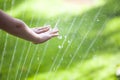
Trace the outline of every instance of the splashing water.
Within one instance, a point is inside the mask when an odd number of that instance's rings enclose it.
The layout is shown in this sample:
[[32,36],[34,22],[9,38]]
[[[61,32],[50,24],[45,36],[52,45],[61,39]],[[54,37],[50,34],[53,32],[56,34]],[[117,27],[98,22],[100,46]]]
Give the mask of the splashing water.
[[67,35],[65,35],[64,37],[66,40],[67,36]]
[[60,39],[62,39],[62,35],[61,35],[57,37],[59,38],[58,39],[62,40]]
[[58,48],[61,49],[63,48],[63,45],[59,45]]
[[97,19],[97,23],[98,22],[101,20]]
[[73,41],[70,40],[68,40],[68,44],[69,44]]
[[[108,9],[104,9],[104,5],[103,7],[97,8],[96,11],[91,14],[90,13],[92,12],[88,12],[84,14],[86,15],[80,14],[78,15],[79,11],[77,14],[71,15],[63,15],[55,18],[53,17],[47,18],[49,17],[45,18],[48,19],[48,23],[53,25],[54,23],[53,30],[59,27],[61,30],[59,31],[63,34],[56,37],[58,38],[56,42],[51,40],[52,43],[48,42],[37,46],[31,43],[27,43],[28,42],[20,40],[16,39],[16,42],[14,42],[14,38],[10,36],[6,35],[5,40],[4,38],[2,42],[2,34],[4,32],[0,32],[0,43],[1,41],[0,48],[1,53],[0,62],[0,80],[25,80],[29,79],[29,77],[33,80],[42,80],[41,78],[45,77],[46,80],[58,80],[58,76],[60,75],[59,79],[62,80],[66,79],[67,80],[74,80],[78,79],[79,80],[80,77],[84,77],[77,72],[75,71],[79,71],[84,75],[87,74],[84,70],[86,68],[85,63],[89,64],[89,59],[86,58],[90,58],[93,62],[97,60],[98,56],[97,52],[102,53],[104,47],[107,48],[107,44],[112,45],[109,43],[109,38],[105,35],[103,30],[104,30],[109,18],[114,17],[113,13],[115,13],[114,9],[111,7],[112,8],[112,12],[106,15],[107,14],[102,12]],[[47,20],[44,21],[40,15],[38,19],[35,18],[36,14],[34,14],[29,18],[26,16],[27,10],[25,11],[29,6],[27,4],[27,0],[25,0],[26,4],[23,8],[26,7],[25,8],[24,10],[21,10],[21,12],[24,11],[23,16],[24,14],[23,19],[25,18],[29,20],[25,22],[30,22],[28,25],[32,26],[32,24],[37,26],[47,21]],[[14,7],[14,3],[18,0],[12,0],[11,5],[11,12],[10,10],[11,16],[14,12],[14,10],[19,12],[18,10],[22,9],[20,7],[17,11]],[[4,10],[7,10],[7,0],[4,0]],[[112,58],[112,59],[114,63],[116,58]],[[105,54],[109,52],[111,53],[112,51],[106,51]],[[52,11],[48,14],[53,15]],[[113,37],[111,41],[115,42]],[[116,75],[120,73],[119,69]],[[118,9],[119,5],[118,7],[115,7],[115,10]],[[83,71],[85,72],[82,72],[81,68],[84,68]],[[101,38],[102,37],[104,41],[100,40]],[[76,69],[76,65],[78,69],[80,66],[79,70]],[[22,16],[18,16],[14,15],[16,17],[20,17]],[[44,26],[48,25],[46,22]],[[44,72],[44,77],[42,72],[42,71]],[[110,59],[107,57],[105,60],[107,61],[107,58]],[[71,73],[71,68],[72,70],[73,73]],[[118,21],[115,21],[115,25],[116,23]],[[116,42],[119,41],[120,40],[116,40]],[[113,63],[109,63],[108,65],[109,65]],[[4,78],[1,78],[1,74],[2,76]],[[62,9],[64,11],[62,6],[61,5]],[[4,42],[4,45],[1,43]],[[117,48],[115,47],[116,48],[116,52],[117,52]],[[67,75],[68,76],[70,77],[68,79]],[[101,45],[103,46],[101,49]],[[113,56],[116,55],[115,53]],[[75,74],[72,76],[70,75]],[[73,8],[69,9],[72,10],[72,9]],[[62,27],[59,26],[63,25],[62,26]],[[112,62],[110,61],[108,61],[108,62]],[[15,64],[19,63],[18,64],[18,65]],[[92,67],[91,64],[90,67]],[[34,78],[31,77],[35,76],[34,77]],[[18,14],[21,15],[20,13]]]

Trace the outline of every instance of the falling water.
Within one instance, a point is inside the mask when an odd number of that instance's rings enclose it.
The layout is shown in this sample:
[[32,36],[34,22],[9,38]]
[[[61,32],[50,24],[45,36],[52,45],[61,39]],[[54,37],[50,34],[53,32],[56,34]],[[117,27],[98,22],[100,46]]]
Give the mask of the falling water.
[[82,45],[90,32],[94,26],[94,22],[95,22],[100,13],[102,8],[100,8],[96,14],[95,18],[93,20],[93,24],[92,22],[88,30],[88,31],[85,35],[81,42],[78,46],[78,47],[75,51],[73,56],[69,63],[67,68],[69,68],[69,67],[77,54]]
[[[65,55],[69,49],[72,43],[75,38],[75,37],[74,33],[71,38],[72,38],[71,41],[69,39],[68,42],[69,43],[62,56],[56,68],[56,70],[54,70],[54,72],[57,71],[57,70],[62,62],[63,60]],[[79,25],[77,26],[80,26],[80,27],[76,28],[75,31],[76,32],[75,35],[78,31],[79,30],[80,30],[82,22],[83,22],[83,21],[85,18],[86,14],[84,15],[82,16],[84,17],[82,17]]]
[[[25,51],[27,45],[26,41],[22,48],[24,50],[21,53],[19,61],[17,64],[18,64],[15,74],[15,80],[21,80],[22,78],[23,73],[22,69],[21,71],[18,70],[22,67],[20,66],[24,67],[26,64],[28,65],[27,70],[25,75],[25,79],[28,79],[32,66],[32,65],[34,62],[35,57],[38,61],[39,62],[36,70],[34,76],[34,80],[36,80],[37,77],[35,76],[38,74],[45,57],[50,44],[48,40],[47,44],[46,42],[43,50],[42,55],[43,56],[36,58],[37,52],[40,48],[40,45],[36,45],[32,55],[31,54],[31,59],[29,64],[27,64],[27,62],[29,55],[31,49],[33,45],[31,44],[33,43],[29,43],[26,54]],[[74,40],[75,36],[76,35],[72,34],[70,39],[68,39],[68,37],[74,26],[77,19],[77,15],[76,17],[74,17],[70,25],[69,26],[69,27],[66,34],[64,35],[57,36],[59,37],[57,38],[63,42],[57,46],[55,46],[59,49],[58,50],[55,56],[56,57],[52,57],[53,62],[52,63],[50,66],[47,77],[47,80],[49,80],[50,75],[52,71],[57,72],[57,71],[61,66],[61,65],[64,60],[66,54],[72,45],[72,44]],[[91,24],[90,25],[87,30],[88,30],[83,37],[82,40],[79,41],[77,47],[74,51],[74,53],[69,56],[71,58],[69,62],[68,63],[68,64],[65,69],[68,70],[71,66],[71,65],[74,61],[74,60],[79,52],[79,49],[80,51],[82,45],[84,44],[86,40],[89,35],[90,32],[92,32],[92,30],[94,27],[95,21],[100,22],[100,18],[99,20],[98,17],[100,14],[103,8],[100,8],[94,17]],[[92,40],[92,42],[90,42],[90,44],[86,50],[84,55],[82,57],[81,55],[78,57],[82,58],[80,60],[80,65],[78,66],[81,66],[83,62],[88,55],[91,49],[94,45],[97,40],[101,34],[103,30],[104,29],[106,24],[109,19],[107,19],[101,27],[99,31],[95,33],[97,34],[95,36]],[[14,48],[11,59],[10,63],[8,67],[8,71],[6,79],[9,80],[10,78],[10,74],[12,70],[14,59],[15,61],[15,55],[17,54],[17,50],[16,48],[18,47],[19,39],[17,38],[15,43]],[[0,73],[2,70],[4,61],[4,57],[6,53],[6,47],[7,49],[9,35],[7,34],[6,33],[4,47],[2,53],[0,65]],[[81,26],[84,21],[86,17],[86,14],[83,16],[82,17],[79,22],[80,22],[77,28],[74,30],[75,34],[80,30],[82,26]],[[54,27],[54,28],[58,28],[58,26],[62,20],[59,18],[58,18]],[[15,0],[12,0],[11,3],[11,12],[10,12],[12,15],[12,11],[14,6]],[[35,16],[34,13],[31,19],[30,24],[31,25],[33,23],[34,17]],[[7,3],[6,5],[7,0],[4,0],[4,10],[6,10],[6,7]],[[40,20],[40,18],[38,18],[37,22],[37,26],[39,24]],[[67,42],[67,47],[65,47],[65,43]],[[25,13],[23,13],[23,17],[25,17]],[[62,54],[59,53],[61,53],[64,48],[64,50]],[[26,6],[27,4],[27,0],[26,1]],[[60,55],[60,59],[59,61],[59,57]],[[24,61],[22,64],[23,59]],[[25,53],[25,57],[24,55]]]
[[[35,55],[36,55],[39,48],[38,44],[35,49],[34,53],[30,62],[27,72],[25,79],[27,79],[28,76],[31,68],[32,63],[35,57]],[[40,18],[38,18],[36,25],[38,25],[40,21]],[[46,47],[44,51],[44,54],[48,46],[47,44]],[[39,56],[37,60],[39,61]],[[39,15],[39,17],[40,17],[40,16]]]
[[4,48],[2,54],[2,56],[0,64],[0,72],[2,70],[2,66],[3,64],[4,58],[6,51],[7,44],[8,38],[8,34],[6,34],[5,43],[4,44]]
[[[90,45],[86,51],[84,56],[82,58],[80,64],[81,65],[84,60],[87,56],[90,50],[94,44],[97,40],[100,35],[105,27],[105,25],[108,20],[106,20],[103,25],[102,25],[100,30],[98,31],[96,36],[93,40]],[[69,69],[69,66],[68,67]]]
[[[42,57],[39,64],[35,74],[36,76],[37,74],[41,65],[41,63],[42,63],[46,53],[48,45],[48,42],[47,45],[46,45],[44,50],[43,53]],[[60,21],[60,18],[58,18],[58,19],[54,27],[55,28],[59,28],[57,27]],[[35,75],[34,80],[36,80],[36,77]]]
[[[69,29],[67,33],[64,37],[64,40],[61,45],[58,45],[59,50],[58,53],[55,54],[57,54],[51,66],[49,71],[49,75],[47,76],[47,80],[49,79],[50,73],[52,70],[55,64],[55,62],[56,62],[60,52],[61,52],[61,50],[63,47],[67,39],[67,37],[72,29],[77,17],[74,17]],[[58,39],[62,39],[63,37],[62,36],[58,36]],[[54,67],[54,69],[55,69],[55,68]]]
[[[25,59],[22,66],[23,68],[25,66],[29,53],[32,45],[33,44],[29,43],[29,47],[25,57]],[[30,23],[30,27],[32,25],[34,18],[35,15],[33,13]],[[22,75],[22,70],[20,73],[19,80],[20,80]]]
[[[107,22],[108,22],[109,18],[107,19],[106,19],[102,26],[101,27],[101,28],[96,35],[96,36],[93,40],[90,45],[86,51],[84,56],[82,58],[79,66],[81,66],[84,60],[88,55],[90,50],[94,44],[97,40],[100,35],[101,33],[102,35],[103,29],[104,29]],[[115,9],[119,6],[116,6],[113,11],[114,14]],[[99,20],[97,19],[97,21],[101,21]],[[66,67],[69,68],[69,66]]]
[[[8,71],[7,80],[9,79],[9,77],[11,70],[14,59],[15,58],[16,50],[18,43],[18,39],[17,37],[16,41],[13,53],[11,61],[9,67]],[[14,0],[12,0],[11,5],[11,16],[12,14],[13,7],[14,5]]]
[[[5,43],[4,44],[4,48],[2,54],[2,56],[0,64],[0,71],[1,71],[3,63],[6,50],[7,44],[8,39],[7,41],[8,37],[8,34],[6,34]],[[5,11],[6,9],[6,0],[4,0],[4,4],[3,7]]]
[[[42,57],[40,60],[40,62],[35,73],[35,75],[37,75],[38,72],[42,63],[46,53],[48,46],[48,41],[44,49]],[[36,76],[34,78],[34,80],[36,80]]]
[[[24,67],[28,57],[29,52],[31,48],[31,45],[33,44],[29,43],[29,46],[26,54],[25,59],[22,65],[22,67]],[[22,72],[22,70],[20,73],[19,80],[21,80]]]
[[11,61],[9,67],[8,71],[7,80],[9,80],[9,76],[11,71],[12,65],[15,57],[17,45],[18,45],[18,39],[17,37],[16,41],[13,53]]
[[[75,17],[72,22],[70,27],[67,33],[63,42],[61,46],[64,46],[65,41],[66,43],[66,38],[71,30],[76,19],[76,17]],[[59,50],[57,54],[51,67],[50,66],[49,74],[51,72],[52,68],[53,68],[56,61],[58,57],[61,50]],[[48,76],[49,78],[49,75]]]
[[4,4],[3,7],[5,11],[6,9],[6,1],[8,0],[4,0]]
[[31,68],[31,66],[36,54],[39,47],[38,44],[36,47],[33,55],[28,68],[28,71],[27,71],[25,79],[27,79],[28,76]]
[[24,56],[23,55],[25,51],[26,47],[25,49],[26,45],[26,42],[23,47],[23,51],[22,51],[18,65],[18,67],[16,71],[15,80],[17,80],[17,78],[20,66],[22,62],[22,60]]

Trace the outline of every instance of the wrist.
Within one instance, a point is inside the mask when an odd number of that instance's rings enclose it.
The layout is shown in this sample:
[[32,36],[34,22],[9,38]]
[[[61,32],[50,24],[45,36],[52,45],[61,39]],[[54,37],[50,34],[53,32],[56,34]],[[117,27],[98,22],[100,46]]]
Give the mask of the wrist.
[[36,44],[41,43],[43,43],[41,41],[41,37],[38,35],[37,35],[33,38],[32,43]]

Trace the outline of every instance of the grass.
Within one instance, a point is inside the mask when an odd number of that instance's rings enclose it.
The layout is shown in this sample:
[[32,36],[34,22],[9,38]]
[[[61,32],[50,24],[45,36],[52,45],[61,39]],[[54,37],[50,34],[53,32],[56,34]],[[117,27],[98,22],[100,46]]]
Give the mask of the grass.
[[[80,64],[81,63],[78,63],[71,68],[67,70],[68,69],[62,70],[58,70],[60,71],[54,72],[48,73],[48,72],[36,75],[36,79],[39,80],[46,80],[47,77],[49,77],[49,80],[62,80],[60,79],[65,80],[86,80],[84,79],[89,80],[95,80],[93,79],[100,80],[115,80],[115,77],[116,65],[117,62],[119,62],[118,59],[120,57],[119,53],[116,53],[113,58],[113,55],[107,55],[111,53],[109,52],[101,52],[100,51],[100,55],[99,52],[96,54],[99,54],[94,56],[96,57],[93,56],[92,59],[85,60],[84,63]],[[28,80],[33,80],[34,76],[33,78],[29,78]],[[102,55],[101,54],[102,53],[104,53],[104,56]],[[112,63],[115,62],[116,62],[116,63]],[[107,75],[108,74],[110,75]]]
[[[21,74],[21,79],[19,80],[23,80],[26,78],[29,80],[34,80],[32,79],[36,76],[37,80],[46,80],[46,79],[48,75],[49,80],[82,80],[115,80],[116,78],[115,73],[117,64],[120,64],[119,59],[120,55],[119,50],[119,45],[120,41],[119,34],[119,28],[120,28],[119,24],[120,20],[119,15],[120,10],[119,5],[119,1],[117,2],[113,0],[111,0],[102,5],[95,7],[83,9],[83,12],[76,11],[72,10],[69,12],[70,8],[66,8],[65,5],[59,8],[58,7],[63,3],[54,1],[50,3],[46,1],[42,1],[41,6],[44,6],[44,10],[40,6],[40,10],[36,10],[36,7],[38,7],[38,2],[42,0],[32,1],[32,0],[27,2],[21,1],[20,0],[20,4],[16,4],[13,8],[12,10],[13,16],[21,19],[27,23],[30,27],[37,26],[41,26],[45,24],[50,24],[54,27],[58,19],[60,19],[60,22],[58,26],[60,33],[63,37],[61,40],[55,38],[43,44],[37,45],[37,46],[33,44],[32,43],[30,47],[30,43],[21,39],[18,39],[18,43],[16,47],[16,51],[14,56],[15,56],[11,67],[9,80],[10,80],[19,79]],[[7,47],[5,47],[6,36],[6,32],[0,31],[0,60],[1,60],[4,49],[5,48],[4,62],[3,63],[2,69],[0,72],[0,79],[2,80],[6,80],[14,51],[16,43],[15,43],[17,39],[14,36],[8,35],[7,42]],[[66,69],[70,61],[75,54],[76,49],[80,46],[80,44],[82,45],[81,46],[72,62],[72,63],[68,69]],[[64,45],[62,49],[59,49],[58,46],[62,44],[65,39],[65,35],[67,35],[67,37]],[[59,56],[56,60],[54,67],[50,70],[51,67],[57,55]],[[91,44],[97,36],[97,34],[99,36],[98,37],[93,45],[91,47]],[[95,18],[95,17],[97,13],[101,8],[100,15],[99,13],[96,19]],[[76,19],[73,24],[73,26],[69,32],[70,26],[71,26],[74,19]],[[86,37],[85,37],[90,27],[93,27]],[[100,31],[101,27],[103,27],[103,30],[99,35],[98,34],[99,30]],[[60,66],[56,71],[56,67],[57,67],[60,62]],[[71,46],[67,41],[72,41]],[[37,68],[38,70],[37,76],[36,74],[35,76]],[[9,8],[6,12],[10,13]],[[81,44],[81,42],[84,38],[84,42]],[[30,63],[32,59],[32,65],[30,66]],[[28,74],[28,72],[29,67],[30,67],[30,71]],[[64,7],[63,11],[59,11],[63,8]],[[68,46],[68,49],[65,53],[65,51]],[[48,4],[47,6],[42,4]],[[83,57],[87,54],[89,54],[85,57]],[[41,62],[42,57],[43,61]],[[15,3],[19,3],[19,1],[17,2]],[[35,7],[35,3],[37,3],[36,5]],[[81,25],[80,21],[82,21]],[[21,60],[21,56],[22,54],[22,58]],[[60,60],[62,60],[61,64]],[[18,62],[21,61],[21,63]],[[35,49],[38,48],[37,50]],[[62,55],[65,54],[64,56]],[[38,65],[41,64],[40,66]],[[17,73],[18,70],[18,75]],[[21,73],[22,70],[22,75]]]

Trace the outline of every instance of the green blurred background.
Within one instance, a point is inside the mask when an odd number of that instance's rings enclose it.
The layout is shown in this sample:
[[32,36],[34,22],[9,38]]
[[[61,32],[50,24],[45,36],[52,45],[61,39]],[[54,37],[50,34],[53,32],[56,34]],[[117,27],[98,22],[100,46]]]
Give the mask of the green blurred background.
[[58,26],[59,30],[60,36],[57,38],[52,39],[47,42],[42,44],[36,45],[24,40],[20,39],[8,34],[4,31],[0,31],[0,80],[117,80],[116,71],[119,67],[120,62],[119,57],[120,59],[120,9],[119,4],[120,6],[120,0],[0,0],[0,9],[1,9],[8,14],[14,17],[22,20],[30,27],[35,27],[47,25],[51,25],[53,28]]

